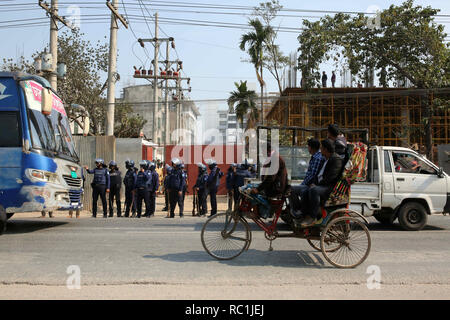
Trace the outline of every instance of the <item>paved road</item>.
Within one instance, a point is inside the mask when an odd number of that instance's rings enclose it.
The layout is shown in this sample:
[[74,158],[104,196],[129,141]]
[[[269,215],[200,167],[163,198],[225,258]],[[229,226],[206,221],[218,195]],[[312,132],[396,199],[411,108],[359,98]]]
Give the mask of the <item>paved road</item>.
[[[450,216],[431,216],[427,227],[419,232],[402,231],[398,224],[386,229],[372,219],[369,226],[372,238],[372,251],[365,263],[354,269],[346,270],[334,268],[304,240],[294,239],[279,239],[274,242],[274,251],[268,252],[268,244],[262,232],[252,225],[254,232],[253,241],[249,250],[234,260],[221,262],[213,259],[204,251],[200,241],[200,231],[205,218],[190,217],[166,219],[162,215],[149,219],[114,218],[110,219],[83,217],[79,219],[69,219],[62,217],[42,219],[13,217],[9,222],[7,233],[0,237],[0,298],[103,298],[218,299],[222,298],[267,299],[289,298],[293,299],[314,298],[450,298],[450,251],[447,246],[450,241]],[[82,290],[70,290],[65,287],[69,275],[66,269],[72,265],[80,266]],[[379,266],[381,273],[381,290],[368,290],[367,285],[367,268],[372,265]]]

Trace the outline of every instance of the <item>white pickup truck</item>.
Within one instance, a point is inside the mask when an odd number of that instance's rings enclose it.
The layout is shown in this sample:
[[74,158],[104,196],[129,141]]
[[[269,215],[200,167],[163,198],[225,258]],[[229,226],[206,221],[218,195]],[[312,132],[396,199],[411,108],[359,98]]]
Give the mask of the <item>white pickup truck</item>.
[[[392,224],[397,219],[403,229],[413,231],[420,230],[426,226],[428,215],[450,213],[450,176],[430,161],[411,149],[399,147],[381,146],[371,146],[367,154],[367,173],[365,181],[356,182],[351,186],[350,203],[350,208],[367,217],[374,216],[381,224]],[[308,163],[304,150],[302,160],[298,163],[297,168],[292,168],[297,161],[285,161],[290,177],[292,172],[306,172]],[[290,180],[290,186],[299,185],[303,180]],[[260,179],[248,179],[257,184]]]
[[366,216],[373,216],[380,222],[384,224],[391,224],[397,219],[404,230],[420,230],[427,224],[427,215],[450,212],[450,177],[434,164],[411,149],[397,147],[375,146],[368,149],[368,165],[366,181],[354,183],[351,188],[351,209],[356,210]]

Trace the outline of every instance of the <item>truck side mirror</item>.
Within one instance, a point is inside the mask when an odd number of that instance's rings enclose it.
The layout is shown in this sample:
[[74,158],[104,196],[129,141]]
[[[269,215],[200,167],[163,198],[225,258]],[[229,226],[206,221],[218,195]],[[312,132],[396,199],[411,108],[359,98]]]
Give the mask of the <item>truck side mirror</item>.
[[90,125],[90,121],[89,117],[85,117],[84,122],[83,135],[86,136],[89,134]]
[[439,178],[443,178],[444,176],[444,171],[442,167],[441,166],[438,170],[437,174]]
[[53,100],[53,98],[51,90],[47,88],[42,88],[41,95],[41,112],[45,115],[50,115],[52,110]]

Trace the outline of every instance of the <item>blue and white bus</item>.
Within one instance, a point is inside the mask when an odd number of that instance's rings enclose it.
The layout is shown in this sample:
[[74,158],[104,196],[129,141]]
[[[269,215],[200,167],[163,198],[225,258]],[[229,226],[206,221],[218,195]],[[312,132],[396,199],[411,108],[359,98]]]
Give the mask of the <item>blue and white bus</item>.
[[17,72],[0,72],[0,234],[6,229],[6,220],[16,213],[27,212],[77,209],[82,207],[81,198],[83,184],[82,177],[82,170],[71,133],[68,118],[62,101],[52,89],[48,81],[41,77]]

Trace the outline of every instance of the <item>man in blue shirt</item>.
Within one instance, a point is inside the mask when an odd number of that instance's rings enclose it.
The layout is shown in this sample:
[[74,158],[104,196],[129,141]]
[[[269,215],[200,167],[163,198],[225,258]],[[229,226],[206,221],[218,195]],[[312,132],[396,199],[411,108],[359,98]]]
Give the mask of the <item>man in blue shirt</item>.
[[291,189],[290,203],[291,205],[291,213],[295,218],[300,217],[302,211],[301,204],[302,204],[301,199],[305,197],[306,193],[311,185],[318,174],[325,160],[320,151],[320,143],[318,139],[312,138],[307,141],[308,150],[311,155],[311,157],[305,178],[300,186],[293,186]]

